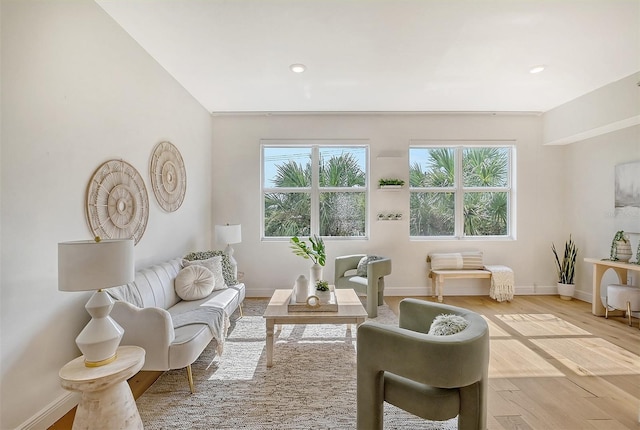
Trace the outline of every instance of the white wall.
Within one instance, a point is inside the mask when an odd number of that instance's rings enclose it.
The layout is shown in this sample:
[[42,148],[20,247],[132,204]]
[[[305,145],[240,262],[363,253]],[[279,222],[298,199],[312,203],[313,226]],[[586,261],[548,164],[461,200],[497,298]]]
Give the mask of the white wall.
[[[359,252],[387,255],[393,259],[393,272],[386,282],[386,294],[425,294],[427,285],[425,258],[428,253],[437,250],[480,249],[485,252],[485,262],[489,264],[506,264],[514,269],[518,291],[532,293],[553,292],[556,282],[550,242],[563,242],[567,231],[564,224],[565,195],[563,170],[565,153],[562,147],[546,147],[541,144],[541,118],[533,115],[438,115],[432,114],[394,115],[276,115],[216,116],[213,120],[214,145],[213,198],[215,223],[242,223],[243,241],[234,247],[240,270],[244,271],[249,295],[266,296],[274,289],[290,287],[299,273],[308,273],[309,261],[293,255],[287,242],[260,241],[260,140],[271,138],[315,138],[368,139],[371,147],[371,182],[375,184],[380,177],[394,174],[408,180],[408,147],[410,139],[483,139],[514,140],[517,148],[517,241],[409,241],[408,232],[409,193],[406,189],[397,194],[376,191],[374,186],[370,194],[372,215],[381,210],[399,208],[406,215],[403,222],[370,221],[370,240],[327,240],[328,260],[323,277],[333,280],[333,260],[336,256]],[[389,150],[400,151],[404,156],[399,159],[378,159],[376,155]],[[456,292],[453,285],[447,292]]]
[[[98,166],[109,159],[121,158],[133,165],[143,177],[149,193],[150,213],[146,231],[135,249],[137,268],[196,249],[209,247],[211,232],[211,116],[149,56],[98,6],[91,0],[57,1],[8,1],[2,0],[2,79],[1,232],[1,397],[0,428],[7,429],[23,425],[33,428],[44,428],[58,418],[48,414],[68,394],[59,386],[58,371],[65,363],[79,355],[74,339],[89,318],[83,307],[91,293],[66,293],[57,291],[57,242],[92,238],[83,210],[88,180]],[[179,211],[167,213],[160,208],[150,187],[148,168],[152,148],[163,139],[173,142],[183,154],[187,173],[187,195]],[[43,415],[45,421],[33,422],[30,418]]]
[[[617,230],[636,233],[630,235],[634,261],[637,257],[636,252],[640,235],[640,218],[630,219],[615,216],[614,203],[614,173],[616,165],[634,161],[640,163],[640,126],[635,126],[576,143],[566,147],[567,155],[567,162],[564,181],[567,185],[565,218],[571,222],[569,231],[576,240],[579,250],[576,276],[581,282],[575,286],[586,294],[591,294],[592,290],[593,271],[592,265],[582,261],[584,257],[601,258],[608,258],[610,253],[610,245]],[[603,284],[619,282],[612,270],[605,274]],[[640,285],[640,279],[629,279],[633,285]]]

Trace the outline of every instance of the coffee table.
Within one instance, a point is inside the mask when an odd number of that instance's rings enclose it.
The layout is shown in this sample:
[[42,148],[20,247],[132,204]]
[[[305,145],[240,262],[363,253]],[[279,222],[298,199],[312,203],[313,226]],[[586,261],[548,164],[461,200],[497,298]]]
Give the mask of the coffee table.
[[273,363],[274,331],[275,325],[292,324],[348,324],[348,330],[351,324],[359,325],[364,322],[367,317],[367,313],[360,300],[353,289],[335,289],[338,306],[338,312],[313,311],[305,312],[288,312],[288,305],[290,297],[292,293],[292,289],[277,289],[273,294],[263,316],[266,321],[266,337],[267,359],[267,367],[272,367]]

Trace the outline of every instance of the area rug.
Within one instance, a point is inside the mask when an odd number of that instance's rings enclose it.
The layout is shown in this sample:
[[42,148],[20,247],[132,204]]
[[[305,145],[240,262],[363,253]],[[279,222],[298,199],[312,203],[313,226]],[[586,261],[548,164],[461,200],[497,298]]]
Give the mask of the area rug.
[[[346,325],[285,325],[277,332],[272,369],[266,369],[265,323],[262,316],[268,300],[247,298],[244,305],[244,317],[239,318],[237,313],[232,316],[232,323],[222,356],[216,356],[214,341],[192,366],[196,394],[190,394],[185,369],[167,371],[136,401],[145,429],[245,429],[249,430],[330,429],[356,429],[356,329],[348,330]],[[391,405],[385,404],[385,429],[457,429],[457,419],[441,422],[425,421]],[[380,307],[378,317],[373,320],[386,324],[397,324],[397,316],[385,305]]]

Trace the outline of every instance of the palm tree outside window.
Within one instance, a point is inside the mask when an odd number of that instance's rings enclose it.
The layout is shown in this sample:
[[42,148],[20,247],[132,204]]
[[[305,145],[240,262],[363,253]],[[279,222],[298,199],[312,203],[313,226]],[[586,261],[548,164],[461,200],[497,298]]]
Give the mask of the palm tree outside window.
[[368,149],[367,145],[333,141],[321,144],[316,141],[307,144],[270,144],[262,142],[262,155],[263,238],[288,238],[292,236],[309,236],[315,234],[326,237],[366,237],[367,190],[367,161]]
[[486,142],[474,142],[439,144],[435,142],[413,142],[409,149],[410,175],[410,237],[415,238],[514,238],[513,214],[514,200],[513,176],[515,153],[514,145],[490,144]]

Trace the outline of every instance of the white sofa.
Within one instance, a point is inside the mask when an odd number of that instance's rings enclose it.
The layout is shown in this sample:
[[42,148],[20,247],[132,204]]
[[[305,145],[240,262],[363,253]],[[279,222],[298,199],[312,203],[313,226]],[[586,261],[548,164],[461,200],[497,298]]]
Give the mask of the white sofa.
[[[238,308],[242,316],[242,303],[245,297],[245,286],[241,282],[224,289],[214,291],[204,299],[190,301],[182,300],[176,293],[174,287],[175,278],[182,268],[182,259],[178,258],[137,271],[134,282],[107,290],[116,301],[112,310],[111,315],[125,330],[121,345],[138,345],[146,350],[146,358],[142,370],[164,371],[173,369],[186,368],[191,392],[194,392],[191,365],[214,338],[214,332],[207,323],[202,321],[196,310],[210,307],[223,310],[225,322],[224,334],[228,325],[228,319]],[[174,328],[174,319],[181,319],[180,327]]]

